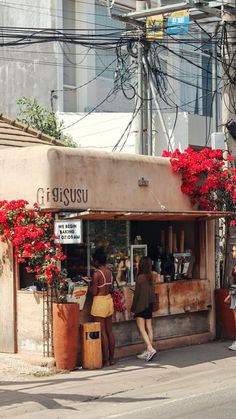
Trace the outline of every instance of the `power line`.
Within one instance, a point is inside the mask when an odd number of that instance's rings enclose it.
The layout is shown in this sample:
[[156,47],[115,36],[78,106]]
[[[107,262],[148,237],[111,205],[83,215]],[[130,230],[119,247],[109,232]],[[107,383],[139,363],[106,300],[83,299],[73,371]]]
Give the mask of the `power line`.
[[[130,67],[127,63],[130,56],[128,49],[131,44],[137,42],[137,36],[135,36],[133,31],[126,31],[126,35],[121,34],[121,30],[117,31],[102,33],[93,31],[94,33],[69,29],[65,30],[38,28],[19,28],[2,28],[2,36],[5,40],[0,45],[14,45],[20,47],[27,45],[38,44],[52,42],[58,42],[68,45],[80,45],[85,48],[92,49],[96,51],[116,51],[117,57],[117,63],[115,83],[117,86],[95,107],[88,114],[93,112],[106,101],[107,101],[121,89],[126,98],[133,99],[137,94],[136,88],[131,80],[136,71],[137,63],[134,59]],[[190,66],[201,72],[205,71],[207,80],[212,76],[212,72],[202,66],[193,60],[174,50],[176,45],[182,46],[185,45],[194,49],[202,49],[205,42],[213,43],[220,42],[216,38],[220,32],[217,29],[214,34],[207,36],[205,41],[201,39],[196,38],[196,32],[189,33],[189,37],[171,37],[167,35],[167,40],[165,39],[152,42],[152,48],[158,47],[166,51],[174,56],[179,60],[184,60]],[[161,98],[166,104],[171,105],[176,108],[176,119],[178,116],[178,110],[182,104],[175,103],[167,92],[165,85],[165,79],[172,79],[198,90],[205,91],[205,97],[213,91],[208,86],[204,87],[190,81],[193,74],[188,75],[186,69],[184,73],[180,67],[175,66],[170,70],[178,70],[180,74],[176,76],[169,71],[164,71],[159,65],[155,65],[152,69],[154,73],[156,81],[156,88]],[[92,79],[84,84],[76,87],[73,90],[79,89],[95,80],[106,71],[115,71],[109,68],[110,64]],[[69,58],[69,63],[64,64],[63,67],[70,67],[77,66],[78,62],[72,63]],[[127,49],[125,54],[122,54],[120,50],[120,44]],[[219,62],[224,61],[224,57],[220,56],[216,58]],[[195,77],[203,79],[202,73],[200,73]],[[225,75],[229,71],[229,67],[225,66]],[[81,70],[90,66],[80,66]],[[201,28],[201,32],[204,33],[206,29]],[[69,50],[68,58],[72,56]],[[142,39],[143,44],[148,41]],[[48,63],[47,65],[56,65],[53,63]],[[84,117],[75,123],[80,122]],[[8,42],[5,41],[7,39],[11,40]],[[212,55],[209,54],[209,60]],[[126,92],[131,93],[128,96]],[[168,39],[168,47],[166,44]],[[26,59],[22,61],[26,63]],[[177,124],[175,120],[174,126]],[[101,59],[103,57],[98,55]],[[46,65],[43,61],[42,64]]]
[[119,139],[114,146],[112,150],[113,152],[117,151],[117,149],[119,145],[126,133],[127,131],[127,135],[125,140],[122,145],[120,149],[121,152],[123,148],[128,139],[128,138],[132,124],[135,118],[140,110],[142,106],[142,101],[138,107],[137,108],[138,101],[136,100],[134,108],[133,113],[130,120],[125,128],[125,129]]
[[[62,14],[57,15],[52,13],[51,10],[53,10],[57,12],[63,12],[63,9],[57,8],[48,8],[40,6],[32,5],[31,5],[30,9],[29,6],[23,3],[16,3],[12,2],[8,4],[4,3],[0,3],[4,7],[22,11],[22,7],[24,7],[27,9],[23,11],[25,12],[32,13],[32,8],[35,8],[40,10],[44,9],[49,11],[49,13],[40,12],[36,12],[40,15],[58,18],[62,18]],[[67,17],[66,19],[67,21],[76,22],[94,25],[94,22],[89,22],[86,20],[76,19]],[[94,17],[102,17],[107,16],[103,14],[84,12],[83,11],[83,15],[90,15]],[[97,26],[100,26],[104,28],[108,28],[110,29],[114,28],[114,22],[111,18],[110,20],[113,25],[110,25],[112,26],[96,23]],[[87,5],[90,3],[81,1],[78,3]],[[78,12],[74,11],[73,14],[77,15],[81,15],[81,12]],[[91,4],[95,6],[95,2],[91,2]],[[16,5],[21,7],[12,6],[10,5]],[[119,23],[120,26],[123,23]],[[104,6],[99,6],[102,7]]]
[[65,130],[77,124],[83,120],[92,113],[96,111],[100,106],[106,102],[112,97],[117,94],[117,93],[120,88],[121,87],[117,84],[113,86],[107,94],[105,98],[103,99],[94,107],[87,113],[80,118],[76,121],[68,125],[61,130]]

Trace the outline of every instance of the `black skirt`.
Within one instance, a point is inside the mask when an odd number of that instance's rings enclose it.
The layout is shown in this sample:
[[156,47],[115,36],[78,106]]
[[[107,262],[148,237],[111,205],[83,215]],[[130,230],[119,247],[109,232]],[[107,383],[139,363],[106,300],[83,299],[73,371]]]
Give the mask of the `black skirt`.
[[153,304],[151,303],[148,308],[147,308],[141,312],[137,313],[135,313],[134,318],[139,317],[146,319],[150,319],[152,318],[153,308]]

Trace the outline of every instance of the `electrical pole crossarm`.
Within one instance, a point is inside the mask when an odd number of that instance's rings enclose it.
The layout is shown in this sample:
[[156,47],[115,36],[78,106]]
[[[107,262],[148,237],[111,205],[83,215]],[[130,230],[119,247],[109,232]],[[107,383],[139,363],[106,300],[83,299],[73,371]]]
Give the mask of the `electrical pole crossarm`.
[[136,19],[143,18],[160,14],[164,14],[169,12],[183,10],[189,9],[191,7],[189,1],[185,1],[185,2],[173,4],[172,5],[156,7],[157,8],[146,9],[142,11],[131,12],[126,14],[125,16]]
[[136,20],[123,15],[120,15],[111,13],[111,18],[124,22],[133,26],[138,27],[142,29],[146,28],[145,27],[145,22],[139,21]]
[[204,12],[207,15],[211,15],[221,17],[221,11],[217,8],[212,6],[206,2],[202,0],[198,0],[196,1],[192,0],[188,0],[184,2],[179,2],[174,4],[152,8],[147,9],[139,11],[131,12],[123,15],[123,19],[125,17],[135,19],[139,19],[160,14],[165,14],[183,10],[198,11]]

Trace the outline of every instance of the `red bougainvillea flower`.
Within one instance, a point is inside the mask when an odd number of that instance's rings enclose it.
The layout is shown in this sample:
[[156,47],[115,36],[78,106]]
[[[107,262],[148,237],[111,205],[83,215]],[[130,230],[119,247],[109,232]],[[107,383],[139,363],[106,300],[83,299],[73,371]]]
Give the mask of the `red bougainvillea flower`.
[[28,273],[34,273],[37,280],[52,285],[61,291],[61,282],[63,279],[63,289],[66,290],[65,283],[66,271],[60,269],[57,262],[65,260],[66,256],[62,253],[62,248],[60,244],[55,243],[55,237],[53,233],[54,221],[51,212],[44,213],[40,208],[36,202],[31,210],[27,208],[28,202],[24,200],[16,200],[8,201],[4,200],[0,202],[0,237],[3,242],[10,241],[14,247],[14,254],[18,261],[27,264],[26,269]]
[[[198,205],[199,209],[206,210],[214,210],[236,212],[236,176],[235,161],[233,156],[228,154],[225,160],[223,150],[212,150],[206,147],[199,152],[188,147],[184,152],[180,152],[177,148],[174,152],[164,151],[162,157],[169,157],[173,172],[182,174],[182,182],[181,191],[189,196],[193,205]],[[231,216],[231,223],[235,225],[235,216]]]

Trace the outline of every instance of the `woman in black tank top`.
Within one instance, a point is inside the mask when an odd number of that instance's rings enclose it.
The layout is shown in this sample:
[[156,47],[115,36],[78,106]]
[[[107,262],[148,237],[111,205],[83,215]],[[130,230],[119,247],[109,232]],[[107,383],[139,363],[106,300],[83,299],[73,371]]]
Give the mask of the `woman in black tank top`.
[[153,306],[156,300],[154,282],[154,276],[152,270],[152,262],[150,258],[145,256],[140,259],[138,267],[138,275],[137,277],[134,295],[131,311],[134,315],[139,332],[143,339],[146,345],[146,350],[141,354],[137,356],[140,359],[147,361],[149,361],[155,356],[156,352],[155,348],[153,346],[153,337],[152,318]]

